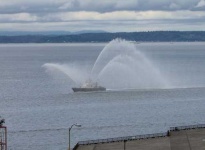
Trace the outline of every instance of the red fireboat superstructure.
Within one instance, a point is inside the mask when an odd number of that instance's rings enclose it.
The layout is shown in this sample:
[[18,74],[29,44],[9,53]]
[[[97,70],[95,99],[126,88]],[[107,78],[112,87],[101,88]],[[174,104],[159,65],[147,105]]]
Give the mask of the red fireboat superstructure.
[[5,123],[5,120],[0,118],[0,150],[7,150],[7,127],[2,125]]

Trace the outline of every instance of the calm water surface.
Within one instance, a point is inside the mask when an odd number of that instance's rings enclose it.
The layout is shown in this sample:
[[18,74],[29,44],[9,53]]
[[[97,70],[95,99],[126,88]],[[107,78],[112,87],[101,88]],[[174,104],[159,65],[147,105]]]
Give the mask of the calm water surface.
[[22,150],[40,150],[44,149],[57,150],[65,150],[68,145],[68,128],[74,123],[82,124],[82,128],[73,128],[71,134],[73,147],[78,141],[144,134],[162,132],[166,132],[170,126],[191,125],[205,123],[204,113],[205,115],[205,76],[205,43],[142,43],[136,45],[161,72],[170,84],[170,88],[166,89],[147,89],[125,90],[120,89],[112,91],[88,93],[72,93],[70,83],[65,76],[52,76],[46,73],[42,65],[46,63],[58,63],[62,64],[75,63],[92,67],[98,55],[106,44],[12,44],[0,45],[0,115],[6,119],[6,124],[8,128],[8,141],[9,149]]

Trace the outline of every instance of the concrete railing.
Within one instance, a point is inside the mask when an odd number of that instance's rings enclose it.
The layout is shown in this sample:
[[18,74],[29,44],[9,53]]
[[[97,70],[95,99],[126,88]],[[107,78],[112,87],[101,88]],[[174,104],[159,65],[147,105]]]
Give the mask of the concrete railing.
[[84,145],[98,144],[109,143],[116,142],[127,141],[136,140],[147,139],[152,138],[163,137],[167,136],[167,133],[157,133],[155,134],[138,135],[136,136],[118,137],[116,138],[100,139],[96,140],[82,141],[78,142],[73,149],[74,150],[75,150],[79,147],[77,146]]
[[170,131],[174,131],[185,130],[196,129],[201,128],[205,128],[205,124],[199,124],[197,125],[184,126],[172,127],[171,126]]
[[114,138],[102,139],[95,140],[81,141],[77,143],[73,149],[74,150],[76,150],[80,145],[84,145],[99,144],[108,143],[117,142],[126,141],[124,142],[128,141],[135,140],[147,139],[152,138],[165,137],[170,135],[170,131],[174,131],[185,130],[201,128],[205,128],[205,124],[200,124],[198,125],[182,126],[175,127],[171,127],[170,130],[165,133],[148,134],[142,135],[133,136],[121,137]]

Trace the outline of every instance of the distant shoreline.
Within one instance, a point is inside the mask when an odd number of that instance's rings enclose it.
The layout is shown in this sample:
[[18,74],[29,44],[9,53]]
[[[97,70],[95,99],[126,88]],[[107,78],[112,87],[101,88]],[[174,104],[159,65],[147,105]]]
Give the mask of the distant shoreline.
[[[59,43],[1,43],[0,41],[0,45],[12,45],[10,46],[15,45],[58,45],[56,46],[65,45],[73,45],[78,44],[76,45],[83,44],[91,44],[95,45],[98,44],[105,45],[109,43],[110,41],[106,42],[75,42]],[[132,43],[137,45],[140,44],[138,45],[143,44],[155,44],[160,43],[167,44],[188,43],[198,43],[205,44],[205,41],[180,41],[172,42],[166,41],[168,42],[159,41],[155,41],[151,42],[147,41],[141,42],[132,42],[131,40]]]
[[[0,41],[0,45],[12,45],[10,46],[15,45],[59,45],[57,46],[62,45],[67,45],[84,44],[88,45],[86,44],[98,44],[105,45],[109,43],[110,41],[106,42],[75,42],[59,43],[61,42],[57,43],[1,43]],[[205,41],[177,41],[173,42],[165,41],[167,42],[161,41],[154,41],[152,42],[148,41],[134,42],[130,41],[133,43],[137,45],[140,44],[154,44],[161,43],[168,44],[187,43],[201,43],[201,44],[205,43]]]
[[119,38],[125,39],[130,41],[142,43],[140,42],[204,42],[205,40],[205,31],[155,31],[149,32],[132,32],[106,33],[86,33],[74,35],[17,35],[13,36],[9,35],[0,35],[0,44],[15,43],[66,43],[106,43],[114,39]]

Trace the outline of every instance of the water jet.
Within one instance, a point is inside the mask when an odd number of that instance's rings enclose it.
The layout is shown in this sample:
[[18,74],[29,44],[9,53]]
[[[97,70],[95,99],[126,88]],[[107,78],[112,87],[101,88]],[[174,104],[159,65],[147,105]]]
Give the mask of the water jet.
[[91,70],[83,70],[84,66],[77,66],[75,65],[71,67],[71,65],[51,64],[46,64],[42,65],[48,70],[53,71],[59,71],[67,75],[70,79],[74,81],[77,86],[82,85],[86,80],[90,79],[94,82],[97,82],[107,88],[112,89],[134,89],[161,88],[165,88],[169,85],[167,81],[163,76],[160,71],[141,51],[136,48],[135,44],[125,40],[121,39],[114,39],[109,43],[105,46],[97,58]]

